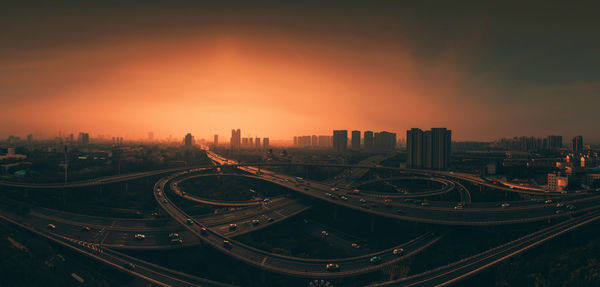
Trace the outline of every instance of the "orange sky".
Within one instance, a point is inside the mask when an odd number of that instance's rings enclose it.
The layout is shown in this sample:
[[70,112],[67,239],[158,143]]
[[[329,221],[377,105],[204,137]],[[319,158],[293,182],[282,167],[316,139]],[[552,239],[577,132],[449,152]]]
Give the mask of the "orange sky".
[[[0,135],[36,133],[52,136],[59,131],[76,133],[80,131],[135,139],[146,137],[148,131],[153,131],[156,138],[181,137],[189,131],[197,137],[211,138],[214,133],[228,140],[231,128],[242,128],[242,135],[289,139],[294,135],[315,134],[331,134],[331,129],[385,130],[402,134],[411,127],[428,128],[439,125],[454,130],[453,139],[492,139],[496,137],[553,133],[552,110],[561,111],[555,102],[532,109],[540,103],[525,98],[516,105],[501,95],[509,90],[504,79],[475,76],[469,68],[478,59],[480,31],[468,31],[459,39],[441,46],[431,55],[424,57],[414,39],[397,32],[378,34],[358,24],[347,29],[339,28],[344,19],[336,20],[324,31],[310,27],[279,28],[268,23],[249,25],[243,21],[234,25],[211,24],[206,26],[179,24],[176,29],[150,27],[123,29],[117,26],[71,39],[57,32],[70,28],[71,22],[48,28],[59,39],[31,44],[25,49],[14,49],[0,58],[4,64],[0,69],[0,121],[4,123],[0,129]],[[557,86],[532,86],[517,92],[543,93],[574,89]],[[585,83],[584,94],[599,87],[595,83]]]

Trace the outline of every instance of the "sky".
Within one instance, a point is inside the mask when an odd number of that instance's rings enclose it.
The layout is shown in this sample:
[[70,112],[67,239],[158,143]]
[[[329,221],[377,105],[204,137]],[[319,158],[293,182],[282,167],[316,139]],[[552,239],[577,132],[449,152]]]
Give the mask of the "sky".
[[501,137],[563,135],[566,141],[574,135],[583,135],[586,142],[600,142],[598,111],[600,104],[600,24],[594,8],[584,2],[553,4],[543,2],[513,5],[504,1],[494,2],[419,1],[415,4],[394,1],[336,2],[246,1],[208,4],[201,1],[146,1],[141,5],[126,1],[15,1],[6,3],[0,13],[0,136],[33,134],[47,136],[84,131],[96,135],[142,138],[151,130],[156,138],[181,137],[190,132],[198,138],[211,138],[214,133],[227,141],[232,128],[240,128],[243,136],[289,139],[295,135],[328,135],[334,129],[388,131],[404,135],[408,128],[446,127],[453,130],[453,140],[493,140]]

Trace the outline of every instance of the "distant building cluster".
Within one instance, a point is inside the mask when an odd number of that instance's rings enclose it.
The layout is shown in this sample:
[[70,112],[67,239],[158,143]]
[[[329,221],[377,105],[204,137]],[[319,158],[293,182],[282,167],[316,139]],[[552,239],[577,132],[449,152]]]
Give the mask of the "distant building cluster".
[[[246,137],[242,138],[240,129],[232,129],[230,141],[230,146],[232,150],[249,149],[265,149],[269,148],[270,143],[269,138],[262,138],[262,139],[258,137],[254,138],[250,137]],[[217,137],[215,134],[215,141],[217,141]]]
[[353,130],[350,134],[350,138],[347,130],[334,130],[332,136],[320,135],[314,135],[294,136],[293,141],[293,147],[302,148],[311,148],[332,149],[337,152],[341,153],[349,150],[358,151],[363,150],[369,152],[391,152],[395,150],[397,145],[397,141],[396,134],[384,131],[375,133],[371,131],[365,131],[363,136],[361,139],[361,131]]
[[427,132],[417,128],[413,128],[407,131],[406,141],[407,145],[407,167],[414,168],[437,169],[447,169],[450,163],[451,145],[451,130],[447,130],[446,128],[433,128]]
[[[542,138],[530,136],[525,136],[510,138],[503,138],[493,143],[492,147],[499,148],[506,150],[525,151],[542,151],[540,150],[558,151],[564,148],[563,141],[563,137],[558,135],[549,135],[548,137]],[[577,136],[573,138],[573,143],[572,147],[574,151],[579,152],[583,151],[583,141],[582,136]]]

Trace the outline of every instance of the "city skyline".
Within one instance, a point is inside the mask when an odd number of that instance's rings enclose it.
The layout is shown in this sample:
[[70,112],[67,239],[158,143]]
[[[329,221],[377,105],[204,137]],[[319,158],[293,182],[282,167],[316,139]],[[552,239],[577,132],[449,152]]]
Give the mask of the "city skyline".
[[[225,137],[233,125],[249,132],[246,136],[269,136],[274,139],[287,139],[296,134],[325,134],[332,129],[362,130],[377,129],[400,133],[413,127],[452,126],[456,140],[487,140],[524,135],[542,136],[560,134],[567,138],[582,134],[589,142],[600,142],[600,136],[595,132],[594,109],[599,103],[598,68],[594,47],[598,45],[586,7],[569,6],[573,13],[562,15],[563,9],[548,9],[542,12],[534,5],[525,5],[506,22],[505,6],[494,9],[485,5],[451,5],[431,12],[426,5],[383,4],[307,5],[285,4],[229,7],[188,3],[174,8],[151,2],[144,9],[122,3],[118,12],[89,2],[48,14],[44,3],[36,7],[11,4],[2,16],[7,28],[2,31],[7,44],[2,47],[0,75],[0,122],[0,137],[52,130],[84,131],[136,138],[146,137],[146,130],[152,130],[158,139],[190,132],[206,139],[216,133]],[[95,20],[109,18],[111,23],[97,24]],[[28,21],[39,16],[48,21]],[[544,53],[537,53],[540,46],[544,47]],[[137,23],[133,18],[145,19]]]

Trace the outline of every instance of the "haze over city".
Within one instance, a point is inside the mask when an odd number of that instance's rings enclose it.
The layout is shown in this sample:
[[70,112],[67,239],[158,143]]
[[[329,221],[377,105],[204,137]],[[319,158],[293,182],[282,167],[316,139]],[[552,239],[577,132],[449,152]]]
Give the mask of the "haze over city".
[[596,54],[600,40],[595,35],[598,21],[591,10],[582,5],[563,10],[557,5],[547,3],[542,10],[536,4],[523,5],[516,9],[510,5],[489,5],[476,2],[466,4],[322,3],[295,4],[239,3],[235,5],[183,2],[173,5],[149,1],[142,7],[130,3],[38,3],[34,5],[11,3],[2,11],[0,89],[0,136],[34,133],[52,137],[59,131],[74,133],[81,131],[130,138],[144,138],[147,131],[154,131],[156,138],[179,137],[188,132],[208,139],[214,134],[226,136],[231,128],[241,128],[247,136],[269,136],[275,139],[288,139],[296,133],[328,133],[332,129],[374,129],[401,132],[411,127],[452,126],[457,140],[486,140],[525,135],[561,134],[568,136],[583,134],[592,142],[600,140],[594,132],[596,107],[600,104],[599,60]]
[[600,140],[598,112],[600,105],[600,24],[597,3],[533,1],[350,1],[140,1],[106,0],[30,1],[3,1],[0,14],[0,287],[42,286],[313,287],[413,287],[600,286]]

